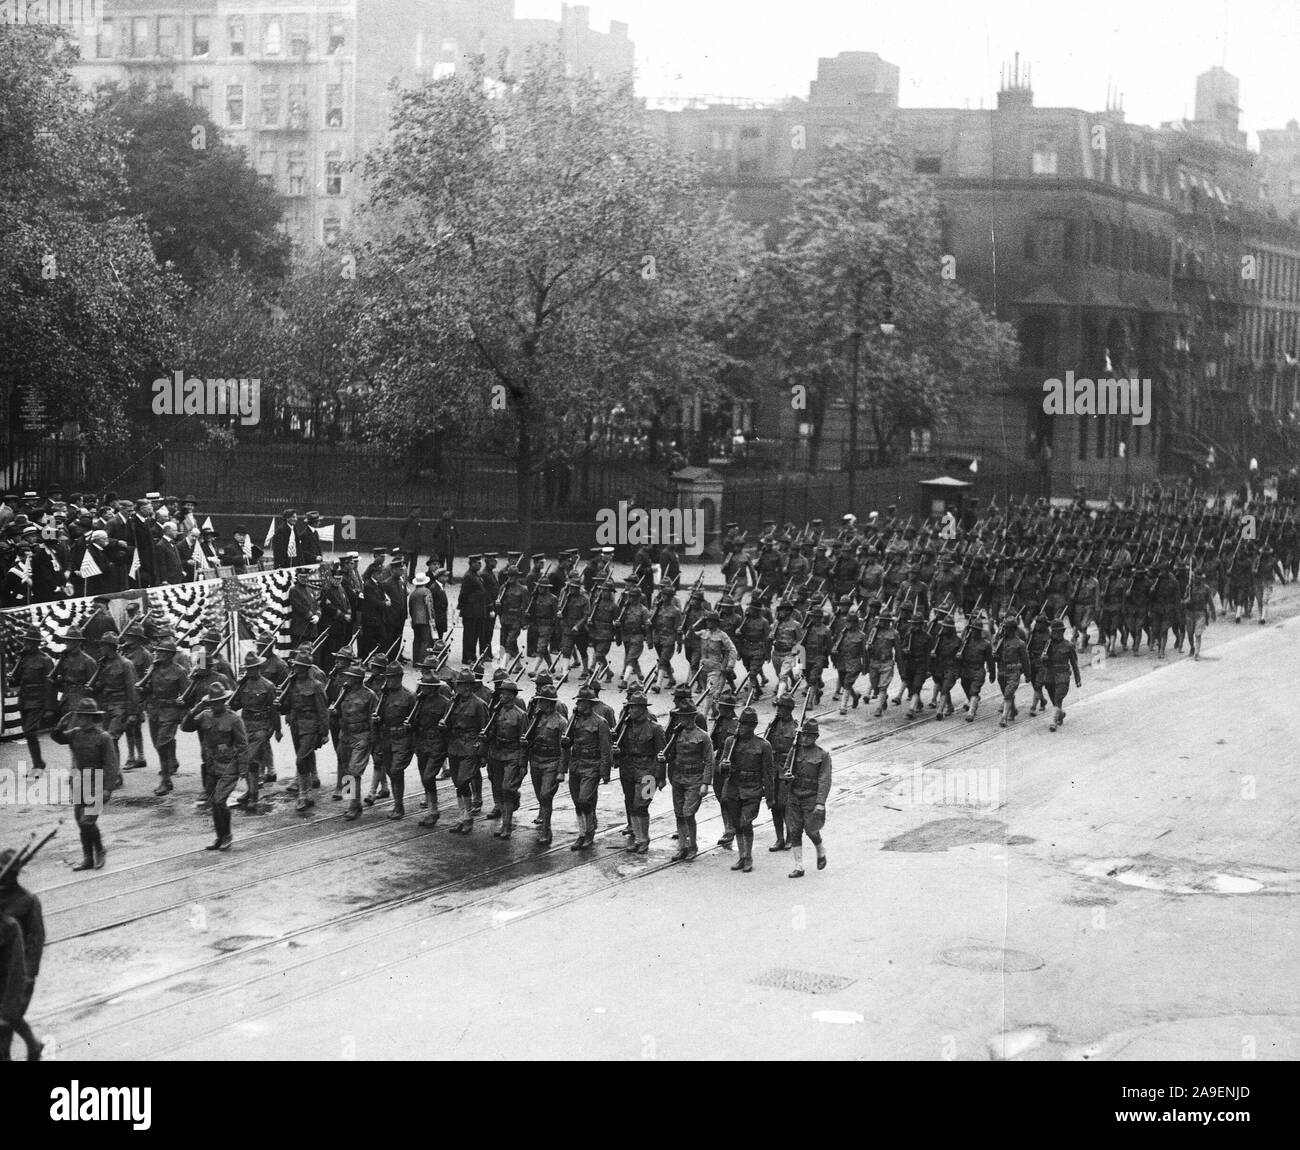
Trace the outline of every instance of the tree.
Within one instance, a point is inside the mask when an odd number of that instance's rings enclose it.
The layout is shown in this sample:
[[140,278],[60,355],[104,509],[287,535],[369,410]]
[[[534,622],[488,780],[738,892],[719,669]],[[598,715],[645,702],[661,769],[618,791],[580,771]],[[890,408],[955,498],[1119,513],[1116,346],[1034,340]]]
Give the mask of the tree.
[[535,479],[545,460],[581,451],[593,427],[617,406],[640,416],[701,388],[715,399],[725,355],[704,330],[742,268],[744,253],[727,221],[705,215],[694,170],[648,133],[629,81],[608,87],[587,76],[567,77],[559,55],[534,49],[518,76],[487,77],[481,58],[470,71],[398,94],[390,137],[364,164],[380,217],[365,250],[359,353],[381,434],[396,445],[407,444],[432,422],[452,420],[481,443],[499,447],[514,463],[523,548],[530,547]]
[[117,440],[125,433],[124,410],[164,370],[175,332],[175,307],[183,288],[178,279],[158,269],[142,222],[124,213],[123,141],[111,125],[91,114],[68,69],[77,54],[59,27],[0,24],[0,316],[0,376],[7,378],[6,401],[12,406],[18,385],[42,397],[48,419],[78,421],[89,443]]
[[810,469],[816,470],[827,405],[838,397],[848,402],[854,427],[859,409],[865,413],[882,457],[912,428],[933,428],[944,421],[958,393],[998,376],[1001,363],[1015,355],[1016,343],[1010,327],[985,314],[973,298],[942,275],[940,210],[929,183],[912,175],[887,140],[835,143],[822,152],[815,175],[795,185],[788,229],[776,249],[763,258],[750,282],[745,305],[751,339],[778,367],[785,387],[800,387],[812,433]]
[[158,262],[173,265],[190,287],[203,283],[217,264],[238,260],[248,275],[258,281],[279,280],[288,269],[289,240],[277,230],[284,210],[274,189],[249,166],[243,151],[223,142],[220,129],[201,108],[172,92],[151,92],[141,84],[103,86],[98,93],[97,112],[125,134],[126,212],[144,217]]

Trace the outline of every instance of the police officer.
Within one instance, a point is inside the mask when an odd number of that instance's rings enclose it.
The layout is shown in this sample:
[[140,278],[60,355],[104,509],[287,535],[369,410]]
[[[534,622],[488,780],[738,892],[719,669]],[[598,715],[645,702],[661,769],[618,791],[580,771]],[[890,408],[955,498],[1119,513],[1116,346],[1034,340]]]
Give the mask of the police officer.
[[230,812],[226,801],[247,769],[248,740],[243,721],[227,705],[233,693],[223,682],[215,681],[210,685],[207,696],[187,713],[181,724],[182,731],[197,731],[208,760],[212,777],[211,805],[216,839],[207,849],[225,851],[232,843]]
[[787,824],[794,865],[789,878],[803,877],[802,837],[805,830],[816,849],[818,870],[824,869],[828,862],[821,834],[825,822],[826,806],[832,780],[832,763],[830,754],[818,745],[819,725],[816,719],[809,719],[802,725],[791,773]]
[[562,743],[567,721],[556,709],[557,692],[550,684],[539,686],[533,701],[534,715],[525,731],[524,741],[527,748],[529,772],[535,795],[539,804],[539,844],[548,846],[552,840],[551,827],[554,797],[565,775],[564,757]]
[[593,709],[595,694],[587,685],[578,691],[574,712],[561,743],[563,751],[563,771],[568,776],[570,792],[578,824],[578,834],[570,850],[589,850],[594,843],[598,786],[609,781],[613,765],[610,727]]
[[270,740],[280,741],[282,737],[281,717],[276,706],[276,688],[262,673],[264,662],[254,650],[245,655],[242,675],[235,687],[229,706],[240,713],[248,740],[247,792],[241,804],[246,811],[255,811],[260,798],[260,786],[264,774],[274,778],[273,755]]
[[[364,685],[365,668],[354,664],[342,673],[343,691],[335,707],[339,717],[339,755],[347,780],[344,789],[350,803],[343,817],[349,821],[355,820],[362,811],[361,789],[364,772],[371,755],[373,744],[373,717],[378,701],[376,695]],[[320,685],[313,682],[312,686],[317,691],[321,691]],[[319,697],[323,702],[323,691]]]
[[[405,771],[414,754],[414,743],[406,722],[416,697],[402,685],[402,668],[400,663],[394,662],[386,666],[384,688],[376,706],[374,730],[374,757],[377,764],[381,764],[391,789],[393,806],[387,817],[391,820],[404,818]],[[374,805],[368,798],[367,805]]]
[[[313,660],[297,653],[292,660],[292,678],[281,690],[278,700],[278,709],[287,719],[294,749],[297,784],[296,810],[302,812],[314,805],[311,793],[316,775],[316,750],[323,744],[330,726],[330,711],[323,686],[312,676]],[[341,734],[339,749],[340,781],[347,759]],[[342,798],[337,787],[334,797]],[[358,680],[362,671],[357,667]]]
[[74,818],[78,826],[83,853],[83,860],[72,868],[77,871],[103,868],[106,854],[98,824],[98,817],[112,793],[122,782],[117,749],[113,739],[99,722],[105,714],[91,696],[83,696],[52,732],[53,741],[69,746],[72,757]]
[[475,678],[469,671],[461,671],[454,682],[455,695],[443,729],[448,737],[448,758],[457,795],[460,818],[451,833],[466,834],[472,832],[474,809],[474,781],[481,781],[480,762],[483,746],[482,729],[487,723],[488,705],[474,693]]
[[698,854],[696,814],[712,783],[714,771],[714,752],[709,736],[695,725],[696,707],[687,700],[678,706],[674,713],[677,723],[670,746],[665,751],[668,768],[667,775],[672,784],[674,813],[677,821],[679,848],[672,861],[692,860]]
[[490,649],[490,638],[487,633],[490,623],[488,594],[482,576],[482,554],[473,554],[468,557],[469,567],[461,582],[458,601],[458,608],[462,623],[462,664],[467,667],[475,662],[480,652],[487,653]]
[[767,741],[756,734],[757,712],[751,707],[746,707],[740,715],[738,731],[730,751],[728,767],[722,793],[722,803],[738,842],[739,858],[731,869],[752,872],[753,822],[764,799],[772,804],[775,788],[775,776],[773,748]]

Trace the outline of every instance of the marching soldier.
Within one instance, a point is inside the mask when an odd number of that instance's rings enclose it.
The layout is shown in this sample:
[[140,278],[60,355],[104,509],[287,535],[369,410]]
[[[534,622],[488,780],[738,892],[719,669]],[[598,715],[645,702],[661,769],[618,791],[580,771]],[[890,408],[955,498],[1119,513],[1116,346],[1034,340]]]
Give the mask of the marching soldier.
[[675,600],[673,582],[664,579],[660,585],[658,600],[651,614],[647,637],[655,651],[660,678],[670,687],[676,685],[672,667],[672,660],[677,650],[679,635],[683,620],[683,612]]
[[[310,658],[300,653],[292,659],[292,677],[280,690],[277,706],[280,713],[286,716],[294,749],[297,790],[296,811],[304,811],[315,804],[310,792],[318,783],[315,751],[324,744],[330,725],[330,712],[324,689],[311,673],[314,664]],[[340,734],[339,753],[341,783],[347,758]],[[340,791],[336,785],[335,798],[342,798]]]
[[624,663],[620,678],[620,686],[626,686],[629,668],[635,673],[637,683],[641,683],[642,677],[639,661],[644,647],[649,621],[649,613],[641,601],[641,591],[639,587],[630,585],[626,592],[626,600],[622,613],[622,618],[617,637],[624,648]]
[[526,611],[525,617],[529,627],[530,642],[535,646],[536,660],[532,673],[536,679],[543,665],[550,666],[551,662],[550,654],[558,609],[558,599],[549,583],[539,576],[531,596],[531,608]]
[[51,731],[54,741],[69,746],[72,758],[74,818],[78,826],[83,853],[83,860],[72,868],[76,871],[103,868],[107,856],[97,822],[104,805],[122,782],[116,743],[100,723],[104,713],[91,696],[82,696],[72,711]]
[[106,650],[93,677],[93,685],[107,719],[107,731],[113,742],[115,753],[119,752],[119,741],[128,728],[132,716],[138,712],[140,701],[133,664],[119,654],[119,639],[114,631],[103,632],[100,641]]
[[500,593],[500,598],[497,607],[500,624],[500,644],[507,657],[513,660],[519,653],[518,640],[524,624],[524,613],[530,593],[523,583],[521,573],[512,561],[505,570],[506,582]]
[[1188,624],[1189,649],[1195,661],[1199,661],[1202,641],[1207,620],[1212,621],[1216,619],[1216,612],[1213,599],[1213,593],[1204,576],[1198,572],[1193,578],[1188,594],[1185,607]]
[[592,590],[595,601],[591,611],[589,632],[592,652],[591,682],[598,683],[602,677],[613,679],[613,673],[608,662],[608,657],[614,638],[614,621],[618,613],[612,581],[606,579]]
[[539,829],[538,842],[542,845],[549,845],[553,839],[551,826],[554,798],[565,775],[564,752],[561,744],[567,722],[556,710],[556,691],[552,685],[538,686],[533,703],[535,714],[525,735],[530,775],[535,795],[539,804]]
[[[381,770],[390,787],[394,805],[387,817],[391,820],[401,819],[404,815],[405,771],[414,753],[414,743],[406,722],[416,697],[402,685],[402,666],[394,661],[384,669],[384,685],[374,712],[373,753],[377,775]],[[374,797],[368,797],[365,805],[373,805]]]
[[832,641],[826,616],[822,610],[814,607],[805,621],[806,630],[802,637],[804,668],[803,672],[807,687],[812,693],[812,705],[819,705],[824,691],[823,675],[829,660]]
[[247,811],[256,811],[260,798],[260,786],[264,777],[274,781],[275,774],[271,740],[280,741],[282,737],[281,717],[276,705],[276,688],[263,674],[264,660],[253,650],[245,655],[242,673],[228,706],[240,714],[248,740],[247,792],[240,804]]
[[794,702],[790,696],[783,696],[776,701],[776,716],[768,726],[763,738],[771,745],[776,770],[771,791],[767,797],[767,804],[771,812],[776,841],[769,849],[770,853],[791,849],[787,837],[786,820],[789,797],[789,780],[784,777],[784,766],[788,760],[791,749],[795,746],[798,727],[792,716]]
[[1151,590],[1151,624],[1152,636],[1157,647],[1157,657],[1164,660],[1170,630],[1178,627],[1180,622],[1182,598],[1182,589],[1172,569],[1172,562],[1167,562],[1158,573]]
[[613,752],[618,765],[632,840],[627,849],[630,853],[647,854],[649,847],[649,808],[654,796],[666,783],[666,761],[663,753],[666,737],[660,724],[648,715],[646,695],[634,689],[627,697],[627,712],[623,727],[613,744]]
[[910,606],[905,604],[899,607],[901,645],[905,661],[898,667],[904,684],[902,689],[907,692],[910,702],[905,714],[908,719],[920,716],[924,708],[922,693],[925,682],[930,676],[930,640],[921,615],[913,616]]
[[[996,676],[996,666],[992,652],[992,645],[985,635],[982,618],[973,615],[967,622],[965,632],[957,654],[957,664],[960,681],[966,700],[966,722],[974,722],[978,713],[981,692],[988,676]],[[951,714],[951,700],[948,707]]]
[[664,751],[668,766],[667,775],[672,784],[674,813],[677,821],[679,848],[672,861],[692,860],[698,855],[696,814],[712,783],[714,768],[714,753],[709,737],[694,724],[697,712],[692,702],[680,704],[674,713],[677,723],[670,746]]
[[797,678],[797,667],[795,654],[803,629],[801,622],[794,617],[794,605],[789,599],[782,599],[777,606],[777,620],[771,631],[771,659],[775,674],[776,690],[779,695],[784,683],[787,690],[794,690]]
[[939,623],[939,633],[930,652],[929,658],[931,673],[937,688],[939,699],[936,721],[940,721],[954,712],[951,690],[956,683],[959,675],[958,664],[958,652],[962,642],[956,636],[954,624],[950,616]]
[[772,804],[775,787],[775,771],[772,745],[756,735],[757,713],[751,706],[741,712],[737,735],[728,755],[724,753],[723,762],[729,764],[721,796],[724,812],[735,832],[739,848],[739,858],[731,869],[750,873],[753,865],[753,822],[764,799]]
[[488,706],[473,691],[475,680],[473,675],[463,670],[456,678],[454,684],[455,696],[443,727],[448,736],[448,758],[457,795],[460,818],[451,833],[468,834],[472,831],[474,810],[474,782],[481,779],[479,762],[483,745],[481,732],[488,719]]
[[180,723],[187,710],[181,700],[189,685],[188,675],[175,660],[178,649],[173,639],[163,637],[155,647],[155,660],[142,683],[147,683],[146,707],[151,739],[159,756],[161,781],[154,794],[161,797],[173,790],[172,777],[179,768],[176,752],[176,738]]
[[825,822],[827,801],[832,780],[832,762],[830,754],[818,745],[819,725],[816,719],[808,719],[802,726],[791,772],[787,822],[790,845],[793,853],[794,869],[789,873],[791,878],[803,877],[805,872],[802,861],[802,837],[805,831],[814,845],[817,856],[817,870],[825,869],[827,857],[821,834]]
[[1009,617],[1002,622],[1002,633],[993,653],[998,669],[998,679],[1002,700],[999,726],[1005,727],[1016,718],[1018,712],[1015,702],[1015,695],[1021,678],[1031,679],[1031,668],[1027,645],[1023,639],[1018,621],[1013,617]]
[[584,679],[589,672],[585,656],[585,649],[580,646],[582,633],[590,607],[590,602],[582,587],[580,577],[573,573],[568,579],[563,598],[563,604],[559,619],[561,635],[559,668],[556,673],[561,685],[566,682],[573,663],[576,648],[582,665]]
[[500,684],[501,700],[499,708],[489,727],[487,747],[489,779],[492,785],[495,805],[500,808],[500,823],[493,837],[508,838],[512,835],[515,814],[520,804],[520,789],[527,770],[527,757],[523,742],[523,735],[528,723],[528,714],[518,700],[519,684],[508,678]]
[[689,664],[690,671],[693,675],[699,665],[701,648],[701,631],[704,625],[704,621],[710,610],[702,590],[696,588],[691,590],[685,609],[682,629],[684,650]]
[[[1037,615],[1034,619],[1027,643],[1027,650],[1030,672],[1030,682],[1034,692],[1030,713],[1031,718],[1040,708],[1045,712],[1048,705],[1043,695],[1046,682],[1044,656],[1050,641],[1049,621],[1046,615]],[[1141,632],[1139,627],[1134,640],[1136,646]]]
[[137,686],[135,706],[129,710],[125,728],[127,744],[127,757],[122,765],[124,771],[146,767],[143,744],[144,694],[139,688],[139,683],[152,664],[151,655],[144,645],[145,634],[140,622],[131,622],[122,633],[119,648],[121,654],[131,664]]
[[[380,749],[376,732],[372,728],[370,741],[371,761],[373,767],[370,789],[364,800],[364,806],[373,806],[376,800],[389,797],[390,791],[387,770],[387,760]],[[388,689],[388,673],[390,662],[386,655],[374,652],[366,662],[366,676],[363,681],[380,705]],[[395,660],[390,664],[397,667],[400,674],[400,665]],[[396,686],[401,687],[399,678]],[[372,723],[375,716],[372,711]]]
[[28,1061],[40,1061],[42,1046],[24,1017],[32,999],[45,945],[45,929],[40,899],[19,884],[19,866],[13,849],[0,851],[0,1061],[11,1061],[12,1033],[17,1032],[24,1042]]
[[[360,816],[362,809],[361,791],[364,772],[372,752],[374,712],[378,704],[377,696],[364,685],[365,668],[354,664],[342,672],[343,689],[335,708],[339,716],[339,756],[347,781],[343,788],[349,803],[343,818],[352,821]],[[320,685],[312,681],[311,687],[317,694],[317,706],[324,703],[324,694]],[[304,793],[302,776],[300,772],[300,794]],[[291,698],[299,680],[295,678],[295,685],[290,688]],[[295,659],[295,668],[301,664]]]
[[424,805],[428,811],[419,821],[419,826],[435,827],[440,816],[436,783],[447,756],[447,737],[440,724],[447,713],[452,699],[452,692],[438,675],[437,655],[430,655],[421,667],[421,677],[408,723],[411,731],[417,765],[425,796]]
[[578,823],[578,835],[570,849],[577,851],[590,849],[594,843],[598,786],[609,781],[612,768],[612,751],[609,725],[593,712],[594,692],[585,686],[579,689],[574,713],[561,744],[564,752],[561,769],[569,778],[570,793]]
[[866,636],[862,632],[859,610],[855,607],[850,609],[846,626],[834,643],[832,648],[839,679],[839,687],[842,692],[838,711],[842,715],[847,713],[849,696],[851,695],[854,709],[859,705],[861,698],[854,685],[863,668]]
[[1068,692],[1071,673],[1076,686],[1082,687],[1077,656],[1073,643],[1064,640],[1064,622],[1055,619],[1050,626],[1050,641],[1044,654],[1045,681],[1048,693],[1055,710],[1053,721],[1049,726],[1049,730],[1054,732],[1064,721],[1063,703]]
[[895,662],[902,663],[903,656],[899,649],[900,641],[898,633],[894,626],[894,616],[888,611],[883,609],[876,619],[866,651],[866,655],[871,699],[879,698],[880,702],[874,713],[877,718],[884,714],[888,704],[888,689],[893,677]]
[[40,631],[35,627],[27,627],[23,632],[23,650],[10,677],[10,685],[17,693],[23,733],[34,770],[39,772],[45,769],[39,738],[40,729],[56,720],[58,709],[57,694],[53,678],[55,661],[40,648]]
[[71,626],[64,635],[65,649],[56,662],[51,677],[54,685],[61,697],[61,710],[64,715],[71,712],[76,703],[87,691],[86,685],[95,673],[96,663],[82,648],[83,634],[79,627]]
[[755,698],[762,697],[761,685],[767,681],[762,669],[769,658],[771,647],[771,631],[768,621],[764,618],[759,604],[751,599],[737,633],[736,642],[739,657],[746,669],[746,677],[756,688]]
[[710,701],[709,708],[716,715],[716,701],[721,692],[725,677],[731,673],[738,656],[734,643],[720,627],[720,615],[710,611],[705,617],[706,633],[701,643],[700,668],[705,678]]
[[227,706],[233,692],[220,680],[211,683],[207,696],[187,713],[181,724],[181,730],[198,732],[212,774],[211,807],[217,839],[206,849],[224,851],[228,849],[232,841],[230,812],[226,801],[247,769],[248,740],[243,721]]
[[[718,700],[718,712],[710,736],[715,764],[721,764],[728,741],[738,733],[738,721],[735,714],[736,696],[728,690]],[[735,827],[730,818],[729,812],[722,804],[722,795],[724,780],[721,769],[715,769],[712,782],[713,790],[722,811],[725,832],[715,844],[729,849],[735,837]]]

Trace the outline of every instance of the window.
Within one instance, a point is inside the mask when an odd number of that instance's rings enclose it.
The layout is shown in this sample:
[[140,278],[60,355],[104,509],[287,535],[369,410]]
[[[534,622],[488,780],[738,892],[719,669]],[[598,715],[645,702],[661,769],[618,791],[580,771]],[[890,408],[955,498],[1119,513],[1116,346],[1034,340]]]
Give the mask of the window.
[[1038,141],[1035,145],[1032,158],[1032,173],[1036,175],[1041,174],[1057,175],[1058,167],[1058,155],[1055,145],[1049,141]]
[[305,57],[309,51],[308,39],[307,18],[306,14],[294,14],[289,16],[289,53],[295,57]]
[[289,154],[287,164],[287,180],[288,194],[292,196],[301,196],[305,194],[305,185],[306,166],[305,153],[301,151],[296,151]]
[[229,45],[229,55],[234,56],[245,56],[245,26],[243,17],[230,17],[227,22]]
[[212,90],[210,84],[206,81],[195,82],[191,87],[191,102],[210,116],[212,112]]
[[289,105],[288,122],[288,128],[300,130],[306,128],[307,114],[307,86],[303,84],[289,84],[288,89],[288,101]]
[[333,152],[327,154],[325,161],[325,194],[331,196],[340,196],[343,191],[343,161],[341,153]]
[[278,84],[263,84],[261,88],[261,124],[265,127],[273,127],[278,126],[280,118],[280,107],[281,103],[280,88]]
[[244,86],[240,84],[231,84],[226,86],[226,111],[228,127],[241,128],[245,127],[244,112]]
[[257,166],[258,175],[270,186],[274,188],[276,175],[277,153],[271,149],[259,151]]
[[919,174],[940,174],[941,170],[941,159],[937,156],[917,156],[914,161],[914,171]]
[[182,32],[180,20],[170,17],[159,17],[157,24],[157,31],[158,55],[166,57],[175,56],[180,48]]
[[339,218],[335,217],[326,217],[323,221],[323,226],[322,230],[324,242],[326,246],[332,247],[336,245],[339,239],[341,230],[341,222]]
[[328,24],[328,40],[327,53],[331,55],[340,53],[344,46],[344,22],[342,17],[331,13]]
[[114,54],[114,22],[112,18],[104,18],[97,29],[96,54],[97,58],[112,58]]
[[328,84],[326,88],[326,126],[332,128],[343,128],[343,84]]
[[193,18],[192,35],[192,57],[205,57],[209,54],[210,44],[211,18],[207,16],[197,16]]
[[147,17],[136,17],[131,20],[131,57],[138,58],[146,56],[148,51],[149,21]]
[[931,430],[926,428],[917,429],[910,429],[910,453],[914,455],[922,455],[929,454],[931,450]]
[[263,30],[262,50],[264,55],[277,56],[283,54],[283,25],[280,17],[269,17],[264,21]]

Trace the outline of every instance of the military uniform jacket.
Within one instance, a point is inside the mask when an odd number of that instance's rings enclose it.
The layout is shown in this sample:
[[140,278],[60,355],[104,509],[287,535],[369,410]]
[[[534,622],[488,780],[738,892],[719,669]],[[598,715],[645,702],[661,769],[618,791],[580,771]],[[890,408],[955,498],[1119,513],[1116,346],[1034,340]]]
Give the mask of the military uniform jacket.
[[638,722],[629,721],[624,731],[619,756],[620,768],[653,772],[658,782],[663,783],[665,776],[665,765],[657,762],[657,756],[661,754],[666,743],[666,735],[659,723],[647,715],[644,721]]
[[501,596],[499,611],[499,616],[503,624],[517,626],[522,623],[529,592],[520,582],[516,581],[507,584]]
[[625,611],[620,631],[620,640],[625,642],[629,639],[641,638],[645,633],[649,620],[649,612],[641,602],[629,606]]
[[160,711],[174,712],[184,710],[179,698],[188,687],[189,677],[185,670],[174,661],[167,663],[158,663],[152,669],[146,689],[146,706]]
[[1018,674],[1029,675],[1030,667],[1028,649],[1024,641],[1016,635],[1001,641],[997,651],[997,661],[1004,676],[1014,676]]
[[96,670],[96,662],[83,651],[68,651],[56,662],[51,678],[57,690],[62,694],[64,702],[70,705],[86,694],[85,685]]
[[995,675],[996,669],[992,653],[992,645],[984,635],[975,635],[964,641],[960,662],[960,669],[963,676],[972,677],[982,674]]
[[[378,702],[376,695],[368,688],[360,684],[355,684],[344,691],[337,705],[341,734],[355,736],[371,733],[372,728],[372,718],[374,709]],[[297,684],[289,689],[292,697]],[[321,696],[323,702],[323,690]]]
[[782,720],[778,718],[770,724],[766,738],[773,751],[774,760],[782,769],[788,756],[790,748],[794,745],[797,731],[797,723],[792,719]]
[[891,667],[897,658],[901,657],[898,651],[898,632],[892,627],[882,627],[878,626],[875,630],[867,655],[871,666],[878,668],[886,668]]
[[136,687],[136,672],[131,662],[117,654],[111,654],[101,663],[93,684],[95,696],[100,702],[123,703],[132,711],[138,706],[139,694]]
[[935,673],[940,674],[955,670],[957,662],[957,652],[962,641],[954,634],[945,630],[940,635],[931,651],[930,660],[930,667]]
[[771,799],[775,791],[775,770],[773,748],[768,742],[754,734],[742,738],[738,737],[733,749],[731,767],[724,786],[724,796],[731,798],[738,798],[743,801],[764,798]]
[[528,720],[526,709],[517,700],[502,705],[494,719],[488,737],[487,757],[513,765],[521,764],[525,758],[525,751],[521,744],[521,739]]
[[824,805],[828,799],[832,778],[832,762],[830,754],[818,746],[809,747],[799,746],[795,755],[790,786],[792,796],[805,800],[814,799],[817,805]]
[[285,695],[280,705],[281,712],[289,717],[291,721],[310,721],[324,726],[328,724],[329,714],[323,686],[310,675],[299,677],[295,675],[291,684],[287,687]]
[[824,662],[828,656],[831,643],[830,630],[825,624],[818,622],[809,627],[803,642],[804,655],[807,662]]
[[415,696],[405,687],[399,686],[384,692],[380,699],[378,728],[377,733],[388,739],[402,739],[408,736],[405,721],[415,701]]
[[586,617],[590,609],[590,602],[586,594],[578,588],[571,588],[565,600],[564,609],[561,619],[562,628],[566,634],[573,634],[579,631],[585,623]]
[[[104,792],[111,792],[123,785],[118,753],[112,737],[102,727],[96,726],[89,729],[56,727],[50,734],[55,742],[69,746],[72,758],[72,769],[76,771],[102,771],[103,788]],[[91,785],[83,784],[83,798],[98,795],[98,788]]]
[[544,625],[553,625],[556,616],[558,601],[553,591],[546,585],[542,585],[537,592],[528,618],[536,623]]
[[747,614],[737,630],[737,648],[749,658],[766,652],[769,640],[769,625],[760,615]]
[[714,752],[709,737],[696,727],[681,727],[669,755],[669,777],[675,784],[687,786],[711,784],[714,770]]
[[590,627],[590,636],[593,641],[612,641],[614,636],[613,621],[617,614],[617,607],[612,597],[603,597],[597,601],[593,610]]
[[737,716],[733,715],[720,715],[715,722],[710,737],[716,760],[720,760],[725,748],[727,740],[738,732],[739,726]]
[[792,617],[782,621],[777,621],[772,630],[772,647],[774,654],[783,655],[790,654],[798,643],[802,630],[800,622]]
[[598,767],[602,778],[608,779],[612,766],[612,749],[609,725],[601,718],[594,714],[576,716],[570,729],[571,746],[563,749],[565,772],[576,769],[591,770]]
[[10,679],[10,684],[17,689],[20,709],[31,710],[38,708],[51,712],[57,710],[57,695],[52,676],[55,664],[51,657],[40,650],[22,653]]
[[736,648],[725,632],[719,632],[715,637],[706,633],[701,642],[701,666],[705,673],[730,670],[734,665],[738,656]]
[[683,612],[674,600],[668,599],[655,607],[652,613],[653,623],[647,636],[655,645],[666,645],[675,642],[683,620]]
[[543,714],[538,720],[532,731],[529,752],[530,763],[540,766],[544,764],[550,766],[563,758],[563,750],[561,740],[568,720],[553,708],[549,713]]
[[837,641],[839,645],[836,651],[836,661],[838,666],[846,666],[852,664],[861,664],[865,651],[866,637],[860,628],[846,628]]
[[458,606],[461,617],[465,619],[480,619],[487,618],[489,613],[489,603],[487,591],[481,575],[470,570],[463,576],[459,594]]
[[1076,650],[1072,642],[1062,639],[1050,641],[1045,653],[1044,660],[1047,674],[1059,685],[1067,685],[1072,673],[1076,681],[1080,677]]
[[417,750],[426,753],[445,753],[447,739],[439,724],[453,696],[440,682],[439,684],[422,684],[417,687],[414,706],[418,703],[418,710],[413,721],[412,730]]
[[247,769],[248,740],[244,723],[238,715],[228,709],[219,715],[206,710],[188,714],[180,726],[184,731],[198,731],[203,748],[207,753],[214,772],[219,776],[228,776],[241,773]]
[[487,722],[488,706],[481,698],[472,694],[466,697],[456,696],[448,722],[449,726],[448,755],[466,758],[478,752],[481,741],[480,733]]
[[276,707],[276,686],[264,677],[260,676],[256,679],[248,678],[236,687],[236,696],[230,700],[232,708],[239,711],[247,726],[280,728],[279,712]]

